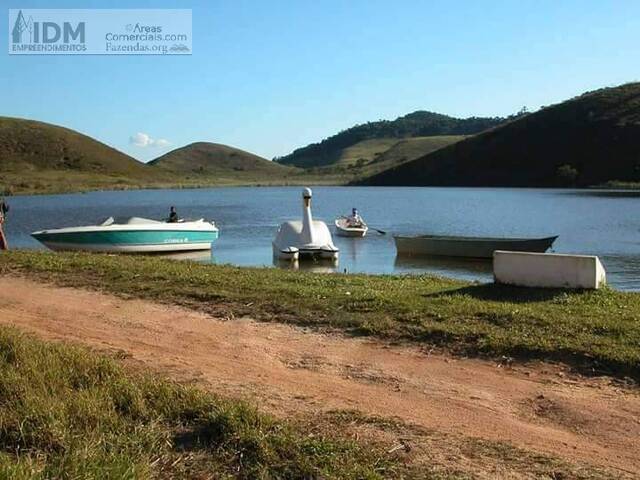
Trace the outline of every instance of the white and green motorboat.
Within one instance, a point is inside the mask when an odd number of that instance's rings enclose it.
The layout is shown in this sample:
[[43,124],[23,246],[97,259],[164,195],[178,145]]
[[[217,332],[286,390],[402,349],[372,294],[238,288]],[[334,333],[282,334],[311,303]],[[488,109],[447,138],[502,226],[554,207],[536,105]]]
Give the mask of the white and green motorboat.
[[97,225],[64,228],[39,231],[30,234],[36,239],[52,250],[79,250],[99,252],[144,253],[208,250],[219,235],[219,231],[213,222],[209,222],[202,219],[195,221],[164,222],[137,217],[119,218],[110,217],[103,222]]

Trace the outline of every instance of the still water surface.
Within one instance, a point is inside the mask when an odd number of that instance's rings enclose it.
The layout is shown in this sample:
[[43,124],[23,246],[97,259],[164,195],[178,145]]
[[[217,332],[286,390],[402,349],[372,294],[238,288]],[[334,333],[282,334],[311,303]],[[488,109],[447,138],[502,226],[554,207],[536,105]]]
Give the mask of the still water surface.
[[[455,261],[439,259],[405,261],[397,258],[391,233],[496,236],[560,236],[553,247],[556,252],[599,255],[605,265],[610,283],[619,289],[640,290],[640,192],[529,189],[458,188],[335,187],[315,187],[314,192],[313,215],[331,225],[335,217],[357,207],[370,226],[386,231],[388,235],[381,235],[372,230],[364,239],[350,239],[333,236],[341,252],[338,266],[312,265],[315,269],[375,273],[431,273],[465,279],[491,280],[491,263]],[[199,257],[204,261],[242,265],[273,266],[271,242],[279,223],[301,217],[300,187],[249,187],[187,190],[154,190],[37,196],[10,197],[11,211],[6,230],[12,247],[43,248],[28,233],[41,229],[91,224],[109,216],[139,216],[153,218],[166,217],[170,205],[175,205],[182,217],[213,219],[221,230],[220,239],[216,242],[211,256]]]

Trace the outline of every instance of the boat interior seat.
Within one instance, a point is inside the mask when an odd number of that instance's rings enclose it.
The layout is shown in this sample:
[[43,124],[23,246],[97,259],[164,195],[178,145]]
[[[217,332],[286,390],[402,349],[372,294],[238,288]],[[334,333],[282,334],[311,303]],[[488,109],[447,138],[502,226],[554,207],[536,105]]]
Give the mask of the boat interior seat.
[[138,217],[132,217],[125,219],[127,220],[123,223],[130,224],[154,224],[165,223],[160,221],[149,219]]

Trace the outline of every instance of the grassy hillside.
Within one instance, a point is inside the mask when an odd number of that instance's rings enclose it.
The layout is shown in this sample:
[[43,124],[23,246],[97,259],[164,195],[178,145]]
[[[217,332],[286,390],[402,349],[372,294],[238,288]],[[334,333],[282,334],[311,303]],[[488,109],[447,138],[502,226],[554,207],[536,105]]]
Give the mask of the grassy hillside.
[[508,186],[527,186],[540,187],[563,186],[590,186],[612,181],[640,182],[640,87],[640,83],[632,83],[616,87],[594,91],[514,120],[506,124],[368,178],[362,183],[374,185]]
[[294,172],[296,169],[289,168],[248,152],[226,145],[204,142],[197,142],[174,150],[150,162],[150,165],[172,172],[191,175],[220,176],[236,176],[240,174],[271,175],[284,175]]
[[339,158],[332,165],[307,169],[308,172],[326,175],[333,174],[339,174],[353,179],[369,176],[402,163],[412,160],[466,138],[462,136],[443,136],[414,137],[402,139],[392,138],[370,139],[361,141],[341,151]]
[[371,147],[377,149],[377,153],[382,153],[381,147],[394,145],[398,140],[416,137],[423,137],[461,135],[470,135],[480,132],[504,122],[503,118],[487,118],[473,117],[465,119],[460,119],[436,113],[423,111],[418,111],[391,121],[385,120],[358,125],[341,132],[320,142],[298,149],[286,156],[276,159],[279,163],[298,166],[305,168],[330,166],[340,163],[344,156],[350,157],[354,153],[347,151],[364,141],[372,141],[364,144],[366,148]]
[[81,133],[58,126],[36,121],[4,117],[0,117],[0,190],[9,189],[20,191],[41,190],[49,190],[73,183],[95,187],[106,186],[122,186],[133,185],[148,181],[157,177],[151,168],[123,153]]
[[405,162],[410,161],[437,150],[462,140],[466,137],[462,135],[439,135],[441,136],[418,137],[402,139],[394,144],[389,149],[378,156],[368,169],[365,168],[363,173],[372,170],[380,171]]
[[[66,128],[41,122],[14,118],[0,117],[0,193],[56,193],[87,190],[175,187],[200,187],[220,185],[281,184],[302,182],[304,178],[288,178],[297,173],[298,169],[277,164],[247,152],[222,145],[207,143],[197,143],[172,151],[147,165],[90,137]],[[326,178],[330,181],[339,182],[340,178]]]
[[0,167],[4,172],[19,169],[40,170],[63,170],[136,176],[146,175],[148,169],[144,164],[123,153],[87,136],[72,130],[58,126],[36,121],[4,117],[0,117]]

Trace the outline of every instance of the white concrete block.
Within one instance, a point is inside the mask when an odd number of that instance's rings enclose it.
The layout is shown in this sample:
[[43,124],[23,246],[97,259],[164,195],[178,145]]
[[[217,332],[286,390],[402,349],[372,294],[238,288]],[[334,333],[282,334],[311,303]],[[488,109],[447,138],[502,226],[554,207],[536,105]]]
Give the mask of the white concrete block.
[[493,258],[493,267],[495,283],[529,287],[597,289],[606,284],[606,273],[598,257],[594,256],[543,253],[513,252],[509,251],[495,251]]

